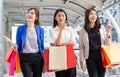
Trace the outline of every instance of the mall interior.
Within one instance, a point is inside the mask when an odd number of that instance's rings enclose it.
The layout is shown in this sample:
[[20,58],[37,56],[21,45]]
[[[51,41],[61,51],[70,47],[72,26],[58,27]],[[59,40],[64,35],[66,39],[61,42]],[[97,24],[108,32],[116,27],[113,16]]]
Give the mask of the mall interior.
[[[84,23],[85,11],[88,9],[93,8],[97,10],[100,20],[101,24],[104,25],[105,28],[107,24],[111,24],[112,26],[112,30],[110,36],[112,37],[110,38],[115,45],[120,45],[120,0],[0,0],[0,77],[12,77],[7,74],[8,64],[8,63],[4,61],[6,53],[8,48],[11,47],[10,44],[4,41],[3,38],[4,35],[9,37],[12,41],[16,42],[16,33],[17,27],[25,23],[26,23],[25,16],[26,13],[28,9],[33,7],[38,9],[40,12],[40,24],[44,29],[45,34],[44,35],[45,41],[44,39],[45,46],[44,44],[45,49],[49,49],[50,45],[51,38],[50,37],[49,31],[52,27],[53,23],[53,18],[55,10],[61,8],[65,10],[67,14],[68,18],[68,22],[71,27],[72,28],[73,28],[76,39],[77,44],[74,47],[75,53],[78,61],[78,65],[76,68],[77,72],[77,77],[88,77],[88,75],[87,71],[85,72],[82,71],[81,68],[79,60],[80,60],[79,47],[79,33],[81,29],[84,25]],[[119,66],[109,70],[106,69],[106,77],[120,77],[120,68]],[[54,72],[47,72],[43,74],[43,77],[55,77],[55,76]],[[15,73],[14,77],[23,77],[22,73],[21,72],[19,73]]]

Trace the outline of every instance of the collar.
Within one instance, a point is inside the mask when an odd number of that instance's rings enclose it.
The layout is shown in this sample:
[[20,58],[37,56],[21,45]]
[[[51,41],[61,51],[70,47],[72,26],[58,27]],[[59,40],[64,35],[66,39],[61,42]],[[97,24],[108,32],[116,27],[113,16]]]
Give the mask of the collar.
[[[57,25],[55,28],[55,30],[59,30],[60,29]],[[65,30],[69,30],[67,25],[64,29]]]

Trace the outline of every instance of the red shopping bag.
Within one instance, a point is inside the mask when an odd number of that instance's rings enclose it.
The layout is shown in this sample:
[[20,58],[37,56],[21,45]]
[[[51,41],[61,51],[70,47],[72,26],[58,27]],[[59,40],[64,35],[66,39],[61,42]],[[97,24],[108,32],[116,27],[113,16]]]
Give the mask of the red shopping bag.
[[43,53],[44,58],[44,62],[45,66],[47,72],[52,72],[56,70],[49,70],[49,50],[45,50]]
[[12,58],[12,53],[13,55],[14,49],[12,48],[8,48],[8,50],[5,57],[5,61],[10,63]]
[[101,53],[103,65],[105,67],[110,64],[110,60],[107,55],[103,47],[101,47]]
[[67,48],[67,68],[72,68],[77,66],[77,59],[75,55],[73,46],[69,46],[65,47]]
[[20,72],[20,64],[19,55],[17,51],[13,48],[8,48],[8,50],[5,57],[5,61],[9,63],[8,73],[10,76],[14,76],[14,72],[17,71],[15,72]]
[[9,64],[9,68],[8,73],[10,76],[14,76],[15,69],[16,65],[16,62],[17,52],[13,51],[15,52],[12,52],[11,57],[11,62]]
[[[66,48],[66,52],[67,56],[66,54],[67,60],[66,58],[67,62],[67,69],[72,68],[77,66],[77,62],[76,57],[74,51],[73,46],[67,46]],[[61,70],[50,70],[49,67],[49,58],[50,54],[49,56],[49,50],[45,50],[43,54],[44,58],[44,60],[47,72],[59,71]],[[60,56],[60,54],[57,55]]]
[[120,65],[120,55],[119,57],[120,52],[119,49],[120,51],[120,46],[102,46],[101,48],[101,52],[103,65],[104,67],[111,66],[115,66]]

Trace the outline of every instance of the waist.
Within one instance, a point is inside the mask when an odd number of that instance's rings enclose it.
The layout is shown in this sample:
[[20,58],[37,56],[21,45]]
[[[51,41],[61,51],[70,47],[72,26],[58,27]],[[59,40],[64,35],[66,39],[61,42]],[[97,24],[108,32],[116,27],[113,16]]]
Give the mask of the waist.
[[91,53],[95,54],[100,53],[100,49],[93,49],[95,50],[90,50],[89,54],[90,53]]
[[40,52],[36,52],[34,53],[21,53],[24,55],[29,55],[36,54],[40,54]]

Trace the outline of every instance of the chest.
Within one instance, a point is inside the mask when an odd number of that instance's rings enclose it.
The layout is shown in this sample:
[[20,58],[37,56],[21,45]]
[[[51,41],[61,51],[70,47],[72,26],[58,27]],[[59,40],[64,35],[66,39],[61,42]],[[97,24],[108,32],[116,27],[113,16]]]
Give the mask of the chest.
[[[61,36],[61,40],[64,41],[69,41],[71,38],[71,31],[69,30],[63,30]],[[59,31],[56,31],[55,33],[56,39],[59,33]]]

